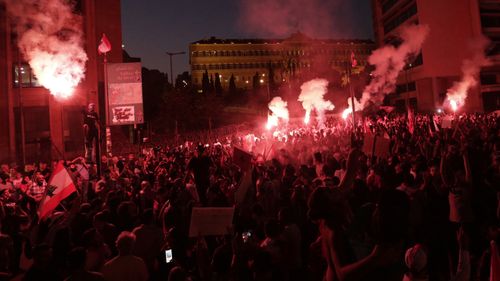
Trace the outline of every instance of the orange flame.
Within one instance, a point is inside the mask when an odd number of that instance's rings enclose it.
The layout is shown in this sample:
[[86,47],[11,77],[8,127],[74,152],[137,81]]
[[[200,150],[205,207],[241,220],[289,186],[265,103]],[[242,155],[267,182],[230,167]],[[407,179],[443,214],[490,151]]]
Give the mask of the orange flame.
[[348,107],[350,108],[347,108],[343,111],[342,116],[343,119],[346,120],[348,116],[348,115],[352,113],[352,108]]
[[310,120],[310,111],[306,111],[305,117],[304,118],[304,122],[305,124],[309,124]]
[[456,112],[458,108],[458,102],[454,100],[450,100],[450,105],[453,111]]

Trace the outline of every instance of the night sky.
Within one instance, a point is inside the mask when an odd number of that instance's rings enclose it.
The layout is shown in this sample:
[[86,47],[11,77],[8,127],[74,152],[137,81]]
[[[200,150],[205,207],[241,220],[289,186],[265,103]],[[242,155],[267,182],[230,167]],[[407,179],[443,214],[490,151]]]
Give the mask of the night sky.
[[[372,38],[372,22],[370,0],[213,0],[209,1],[197,0],[148,0],[144,1],[134,0],[122,0],[122,25],[123,43],[128,53],[132,56],[141,58],[143,66],[153,69],[159,69],[164,72],[168,69],[169,63],[168,57],[165,52],[186,51],[186,54],[174,57],[174,75],[189,70],[189,58],[187,53],[189,43],[213,36],[221,38],[287,38],[290,32],[299,30],[314,38],[352,38],[367,39]],[[251,9],[272,12],[281,13],[282,25],[289,25],[289,30],[268,30],[259,26],[253,26],[248,21],[248,14]],[[272,16],[265,15],[266,19],[280,20],[280,15]],[[261,22],[260,16],[265,16],[258,13],[254,22]],[[284,9],[293,16],[282,16]],[[303,9],[302,4],[311,6]],[[294,17],[295,13],[297,20],[289,19]]]

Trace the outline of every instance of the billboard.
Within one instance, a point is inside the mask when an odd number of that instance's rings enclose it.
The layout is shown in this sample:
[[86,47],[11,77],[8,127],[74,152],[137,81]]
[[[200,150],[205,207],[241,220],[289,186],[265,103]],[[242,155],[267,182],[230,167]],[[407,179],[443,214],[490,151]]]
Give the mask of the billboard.
[[107,125],[114,125],[143,124],[144,118],[142,92],[141,63],[108,63],[107,66],[108,108]]

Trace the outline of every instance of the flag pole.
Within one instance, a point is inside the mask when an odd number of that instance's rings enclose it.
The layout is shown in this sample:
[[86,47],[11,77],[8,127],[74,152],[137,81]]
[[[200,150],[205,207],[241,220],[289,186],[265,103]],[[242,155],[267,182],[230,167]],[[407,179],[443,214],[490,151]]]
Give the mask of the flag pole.
[[[112,157],[112,150],[111,133],[109,125],[109,110],[108,91],[108,87],[107,66],[107,52],[105,52],[104,55],[104,95],[105,103],[104,101],[105,107],[105,127],[106,149],[106,153],[108,157]],[[98,160],[97,158],[96,161]]]
[[347,74],[348,88],[351,100],[352,113],[351,113],[353,125],[352,130],[351,143],[355,138],[356,129],[355,108],[355,104],[354,93],[352,89],[351,81],[352,63],[353,65],[352,59],[353,61],[352,57],[351,60],[347,68]]

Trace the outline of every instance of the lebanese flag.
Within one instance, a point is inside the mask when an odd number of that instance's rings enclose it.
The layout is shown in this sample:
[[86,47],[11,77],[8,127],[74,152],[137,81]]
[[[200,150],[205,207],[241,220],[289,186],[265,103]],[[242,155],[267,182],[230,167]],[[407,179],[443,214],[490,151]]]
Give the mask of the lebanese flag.
[[353,51],[351,53],[351,65],[353,68],[357,66],[357,60],[355,59],[355,55]]
[[104,33],[103,34],[100,43],[98,47],[98,50],[99,54],[105,54],[110,51],[111,51],[111,44]]
[[42,219],[51,214],[51,213],[59,204],[63,200],[67,197],[74,192],[76,192],[76,188],[74,184],[70,175],[65,168],[61,160],[57,165],[50,179],[46,189],[46,193],[40,204],[38,211],[39,218]]
[[414,132],[415,125],[415,121],[414,112],[412,108],[408,108],[408,129],[411,134],[415,133]]

